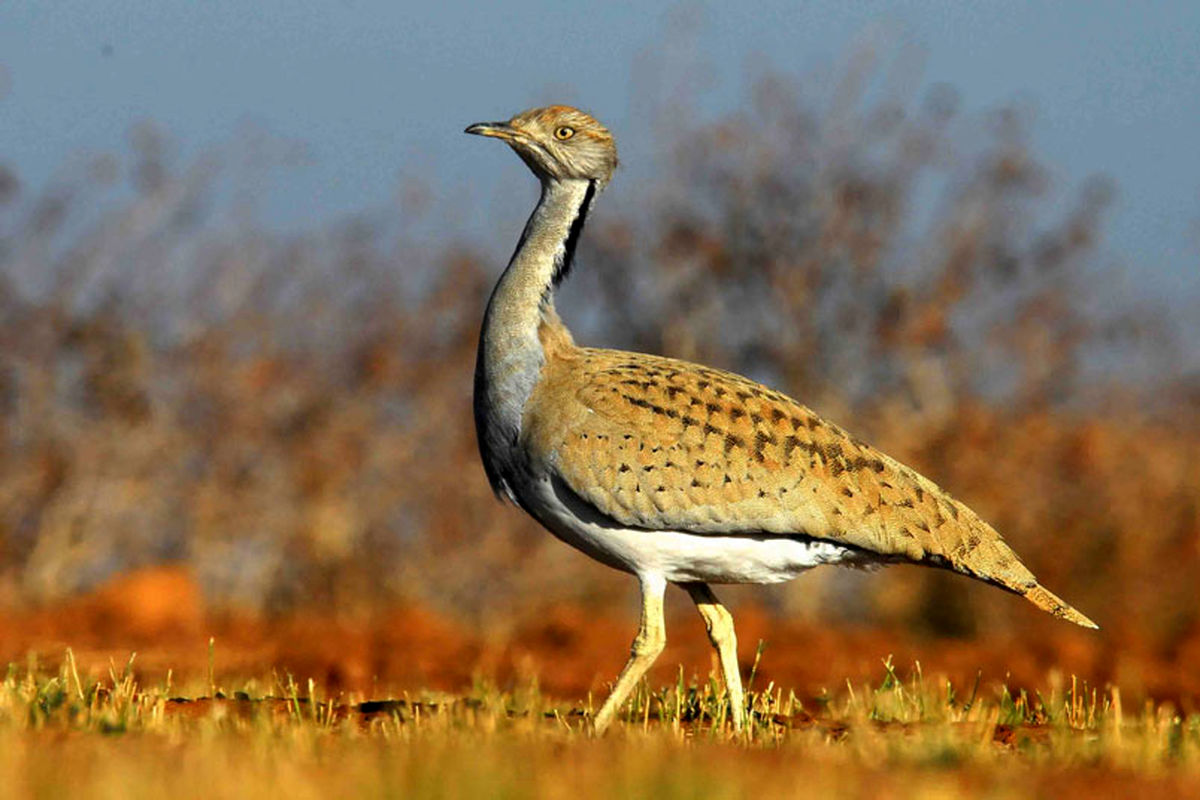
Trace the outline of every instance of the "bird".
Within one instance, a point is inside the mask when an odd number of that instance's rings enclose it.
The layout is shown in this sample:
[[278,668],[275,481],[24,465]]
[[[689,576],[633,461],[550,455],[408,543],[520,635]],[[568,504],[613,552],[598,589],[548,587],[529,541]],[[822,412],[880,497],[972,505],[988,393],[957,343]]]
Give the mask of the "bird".
[[494,493],[519,507],[558,538],[604,564],[635,576],[641,591],[640,623],[625,665],[591,724],[595,734],[603,734],[666,644],[663,597],[669,583],[683,588],[699,610],[717,657],[735,730],[743,729],[747,718],[732,617],[710,585],[784,582],[819,564],[859,567],[908,563],[948,569],[1019,595],[1056,617],[1092,629],[1096,624],[1040,584],[992,526],[929,479],[850,434],[784,393],[730,372],[668,357],[578,346],[555,310],[555,290],[571,272],[586,219],[619,164],[614,137],[594,116],[566,105],[528,109],[505,121],[473,123],[464,132],[500,140],[510,146],[540,181],[541,194],[487,303],[480,334],[474,378],[473,410],[482,464]]

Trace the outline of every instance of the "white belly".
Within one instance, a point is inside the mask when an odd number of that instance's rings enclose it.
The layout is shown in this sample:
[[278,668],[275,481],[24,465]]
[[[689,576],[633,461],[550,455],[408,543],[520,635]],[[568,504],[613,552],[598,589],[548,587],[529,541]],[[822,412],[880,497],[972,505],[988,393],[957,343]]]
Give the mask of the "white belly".
[[862,554],[828,542],[778,536],[742,536],[699,534],[667,530],[648,530],[623,528],[585,508],[580,508],[554,491],[548,480],[540,480],[520,493],[536,517],[559,538],[609,566],[638,575],[655,574],[670,582],[753,583],[776,583],[790,580],[806,570],[824,564],[861,561]]

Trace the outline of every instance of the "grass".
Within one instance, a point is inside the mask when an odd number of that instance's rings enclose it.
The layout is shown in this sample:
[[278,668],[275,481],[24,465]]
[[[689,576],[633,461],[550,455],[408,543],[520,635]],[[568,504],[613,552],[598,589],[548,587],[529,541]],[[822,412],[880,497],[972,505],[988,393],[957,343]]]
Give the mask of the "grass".
[[419,693],[381,702],[328,694],[314,682],[281,675],[219,683],[213,675],[177,687],[169,674],[153,686],[138,683],[134,658],[101,677],[81,676],[69,651],[60,670],[48,671],[34,662],[9,666],[0,688],[0,781],[12,798],[64,796],[129,797],[322,797],[330,795],[428,797],[774,796],[785,793],[818,796],[1062,796],[1143,790],[1174,794],[1200,785],[1200,715],[1180,716],[1169,703],[1124,710],[1118,688],[1094,688],[1076,679],[1051,679],[1044,694],[1003,687],[959,686],[925,676],[918,663],[902,675],[888,658],[877,683],[849,685],[805,701],[774,684],[750,689],[753,723],[744,734],[730,730],[724,696],[716,680],[678,681],[666,687],[642,687],[627,707],[625,720],[601,740],[589,735],[590,698],[580,706],[544,696],[534,683],[508,692],[481,681],[466,695]]
[[[590,320],[580,340],[694,359],[762,376],[938,480],[992,520],[1045,582],[1105,625],[1088,640],[1016,602],[985,602],[965,580],[930,570],[890,570],[869,579],[818,571],[774,595],[771,635],[798,643],[774,674],[841,676],[815,697],[759,681],[752,730],[733,736],[717,683],[684,679],[643,689],[608,737],[587,736],[588,701],[566,701],[593,673],[551,676],[551,666],[585,664],[627,645],[628,582],[557,543],[517,512],[500,512],[478,463],[468,394],[483,307],[515,228],[478,255],[451,238],[462,207],[368,209],[356,219],[286,237],[256,228],[205,162],[179,163],[151,126],[134,131],[132,151],[32,194],[0,163],[0,625],[5,660],[49,640],[99,648],[145,643],[144,658],[97,675],[68,657],[61,670],[27,662],[0,673],[0,796],[521,796],[698,795],[1047,796],[1197,793],[1197,720],[1163,704],[1122,706],[1120,691],[1050,674],[1039,692],[885,666],[869,686],[835,652],[895,652],[934,633],[966,642],[984,632],[1002,644],[949,652],[931,641],[905,651],[954,670],[964,663],[1030,686],[1049,662],[1125,683],[1127,696],[1200,698],[1196,586],[1200,576],[1200,396],[1170,315],[1111,293],[1102,245],[1111,193],[1102,182],[1081,186],[1075,201],[1047,186],[1054,165],[1040,163],[1019,108],[959,122],[944,88],[922,100],[879,93],[856,65],[826,106],[768,76],[739,112],[700,125],[673,124],[667,169],[641,201],[609,209],[584,238],[580,272],[564,289],[565,318]],[[360,687],[377,675],[459,684],[481,662],[503,681],[539,662],[550,691],[480,685],[464,695],[416,693],[379,704],[259,665],[286,663]],[[161,654],[207,633],[211,618],[231,618],[247,664],[237,680]],[[76,597],[120,571],[180,560],[166,571]],[[884,623],[897,638],[827,635],[827,624]],[[335,618],[383,620],[360,630]],[[178,684],[158,664],[177,664]]]

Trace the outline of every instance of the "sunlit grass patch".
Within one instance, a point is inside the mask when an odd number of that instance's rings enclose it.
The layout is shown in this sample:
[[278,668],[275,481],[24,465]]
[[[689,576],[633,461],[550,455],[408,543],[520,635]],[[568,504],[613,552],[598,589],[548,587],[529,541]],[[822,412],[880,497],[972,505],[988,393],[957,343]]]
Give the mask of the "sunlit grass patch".
[[21,796],[53,796],[66,791],[127,797],[162,793],[185,797],[280,795],[303,797],[343,793],[416,796],[479,795],[493,796],[742,795],[751,792],[793,792],[800,786],[832,796],[885,787],[900,797],[928,790],[956,797],[988,785],[1004,797],[1055,784],[1065,772],[1107,776],[1117,786],[1139,781],[1173,782],[1200,779],[1200,716],[1183,717],[1166,703],[1126,712],[1116,687],[1092,687],[1077,678],[1051,678],[1044,692],[975,683],[961,687],[924,674],[918,663],[903,672],[887,659],[876,682],[845,686],[810,699],[769,683],[749,691],[750,724],[744,732],[733,731],[724,690],[715,679],[686,680],[682,671],[670,686],[641,686],[611,732],[600,740],[590,736],[590,701],[566,702],[544,696],[534,683],[504,691],[481,680],[467,695],[422,692],[376,699],[329,693],[313,681],[280,674],[243,680],[202,678],[177,687],[169,678],[144,685],[137,680],[132,658],[100,677],[81,676],[69,652],[60,669],[48,672],[35,662],[9,665],[0,686],[0,780]]

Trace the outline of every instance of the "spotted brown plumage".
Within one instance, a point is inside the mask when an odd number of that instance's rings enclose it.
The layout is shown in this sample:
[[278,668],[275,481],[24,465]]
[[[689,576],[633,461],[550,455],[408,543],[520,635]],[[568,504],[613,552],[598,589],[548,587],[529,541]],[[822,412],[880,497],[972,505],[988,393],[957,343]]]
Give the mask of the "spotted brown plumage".
[[802,535],[834,542],[883,561],[907,561],[948,568],[1025,596],[1048,612],[1081,625],[1093,624],[1039,584],[995,530],[970,509],[928,479],[858,439],[786,395],[735,374],[668,358],[599,349],[560,347],[549,351],[542,381],[528,408],[530,441],[572,491],[619,524],[653,531],[667,529],[710,534]]
[[577,347],[554,309],[554,289],[569,273],[587,215],[618,165],[611,133],[588,114],[562,105],[519,113],[508,121],[473,124],[466,131],[507,142],[541,180],[542,194],[489,301],[482,328],[475,377],[474,409],[482,462],[496,494],[518,504],[560,539],[602,562],[637,576],[642,591],[642,618],[629,660],[593,723],[602,732],[666,643],[661,599],[668,582],[684,587],[698,608],[720,660],[735,726],[742,727],[745,713],[732,619],[708,585],[717,582],[767,583],[788,580],[817,565],[906,562],[947,568],[1015,592],[1055,616],[1092,628],[1094,623],[1040,585],[993,528],[931,481],[854,437],[789,397],[735,374],[658,356]]

